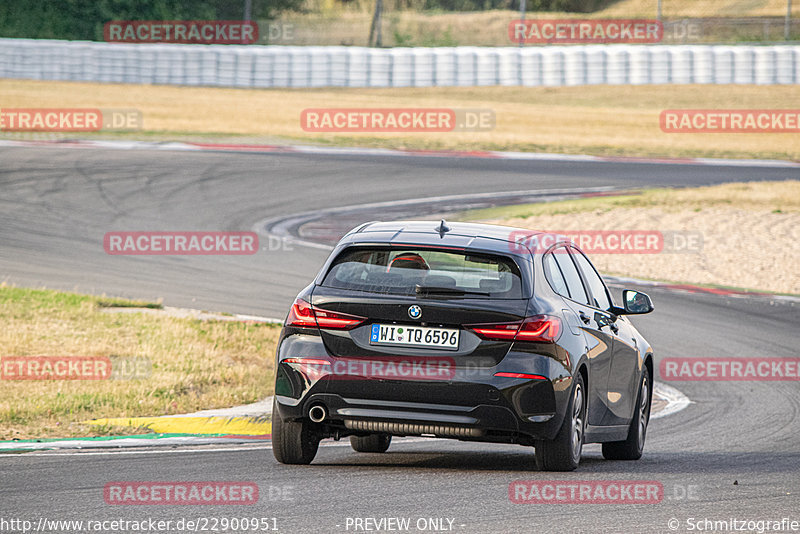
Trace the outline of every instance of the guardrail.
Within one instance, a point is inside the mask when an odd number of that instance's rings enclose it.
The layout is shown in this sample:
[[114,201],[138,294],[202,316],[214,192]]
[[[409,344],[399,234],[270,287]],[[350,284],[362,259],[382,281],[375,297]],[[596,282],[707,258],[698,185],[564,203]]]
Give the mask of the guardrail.
[[800,45],[759,46],[685,45],[585,45],[581,46],[413,48],[315,47],[152,44],[125,44],[73,41],[0,39],[0,77],[5,78],[261,88],[280,87],[340,87],[473,86],[498,85],[546,86],[666,84],[800,84]]

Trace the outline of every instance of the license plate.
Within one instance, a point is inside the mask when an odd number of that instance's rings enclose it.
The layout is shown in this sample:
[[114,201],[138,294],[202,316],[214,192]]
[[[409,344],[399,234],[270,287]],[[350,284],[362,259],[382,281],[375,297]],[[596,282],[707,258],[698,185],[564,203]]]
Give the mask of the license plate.
[[370,339],[370,344],[379,345],[396,345],[414,347],[425,347],[449,350],[458,350],[460,331],[456,329],[395,325],[373,324]]

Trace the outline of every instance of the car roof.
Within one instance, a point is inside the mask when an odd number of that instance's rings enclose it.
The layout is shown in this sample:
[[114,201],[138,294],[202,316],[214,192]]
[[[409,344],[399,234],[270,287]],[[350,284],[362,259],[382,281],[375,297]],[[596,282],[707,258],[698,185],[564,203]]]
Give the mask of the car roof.
[[456,246],[466,248],[479,248],[493,250],[506,254],[514,251],[515,247],[510,247],[508,243],[516,243],[521,236],[550,235],[557,239],[552,242],[569,240],[564,236],[552,233],[515,227],[480,223],[448,222],[444,223],[449,230],[441,235],[439,229],[442,221],[378,221],[367,223],[353,229],[343,238],[342,243],[352,244],[367,243],[391,243],[414,244],[433,246]]

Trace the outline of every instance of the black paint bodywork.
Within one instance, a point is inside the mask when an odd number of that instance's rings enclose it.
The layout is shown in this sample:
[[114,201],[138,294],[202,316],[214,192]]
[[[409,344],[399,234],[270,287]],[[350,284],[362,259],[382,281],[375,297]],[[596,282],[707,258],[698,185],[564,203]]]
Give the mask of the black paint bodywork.
[[[555,293],[544,276],[541,251],[534,251],[508,240],[519,229],[482,224],[448,223],[450,231],[441,236],[434,221],[369,223],[353,229],[339,242],[313,282],[297,296],[320,308],[369,318],[365,325],[346,331],[285,326],[280,335],[276,360],[276,408],[284,420],[308,419],[310,406],[323,403],[329,415],[315,427],[322,438],[365,434],[345,427],[344,419],[479,428],[480,435],[457,438],[533,445],[537,439],[552,439],[561,427],[576,373],[582,373],[588,390],[588,409],[585,442],[620,441],[627,437],[643,372],[652,376],[652,348],[625,317],[577,303]],[[444,248],[499,254],[512,258],[522,272],[522,299],[450,298],[374,294],[323,287],[321,283],[333,260],[346,247],[387,245]],[[559,316],[563,327],[556,343],[486,341],[467,329],[461,331],[461,349],[453,352],[369,346],[365,333],[373,322],[460,328],[466,324],[516,321],[537,314]],[[391,380],[376,378],[348,379],[310,376],[283,362],[287,358],[358,358],[375,359],[406,355],[413,357],[447,356],[455,361],[455,374],[446,380]],[[497,371],[541,375],[547,380],[531,380],[493,376]],[[423,307],[422,321],[410,320],[407,309],[414,304]],[[567,239],[555,237],[554,247]],[[614,333],[608,324],[613,323],[619,330]],[[588,324],[578,318],[589,316]],[[395,431],[394,435],[414,435]]]

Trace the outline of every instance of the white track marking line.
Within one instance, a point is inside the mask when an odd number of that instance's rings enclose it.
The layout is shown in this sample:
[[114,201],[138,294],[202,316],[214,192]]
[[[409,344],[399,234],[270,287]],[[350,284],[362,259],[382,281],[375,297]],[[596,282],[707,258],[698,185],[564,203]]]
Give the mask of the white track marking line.
[[0,146],[56,146],[64,148],[81,148],[86,149],[97,148],[131,150],[149,150],[205,151],[280,154],[285,153],[329,155],[343,155],[391,157],[440,157],[542,161],[554,161],[675,165],[699,165],[745,167],[800,167],[800,162],[781,160],[694,158],[644,158],[519,152],[483,151],[436,151],[346,147],[323,147],[303,145],[248,145],[231,143],[214,146],[204,146],[200,144],[184,142],[123,141],[113,140],[85,140],[63,141],[41,140],[16,140],[0,139]]
[[344,213],[419,204],[443,203],[456,200],[480,200],[515,196],[528,197],[545,197],[561,195],[570,195],[609,192],[620,189],[612,186],[599,186],[601,187],[582,188],[523,190],[449,195],[390,201],[386,201],[344,206],[262,219],[256,222],[251,228],[255,233],[267,237],[271,236],[283,239],[294,245],[310,247],[328,251],[333,250],[333,246],[306,240],[292,235],[288,232],[288,227],[294,225],[301,225],[311,220]]
[[680,391],[673,387],[659,382],[654,382],[654,393],[667,400],[667,406],[655,414],[651,415],[651,419],[657,419],[672,415],[681,411],[693,403],[689,398]]
[[[7,458],[17,458],[35,456],[102,456],[148,454],[169,454],[192,453],[221,452],[234,452],[263,449],[272,450],[271,442],[267,441],[255,442],[250,446],[210,448],[162,449],[132,450],[100,450],[81,452],[66,452],[62,449],[42,449],[35,452],[26,453],[6,454],[0,453],[0,459]],[[416,437],[410,437],[392,440],[393,446],[398,445],[430,441],[438,438]],[[350,446],[349,440],[333,441],[322,440],[319,447],[339,447]],[[166,446],[162,442],[161,446]]]

